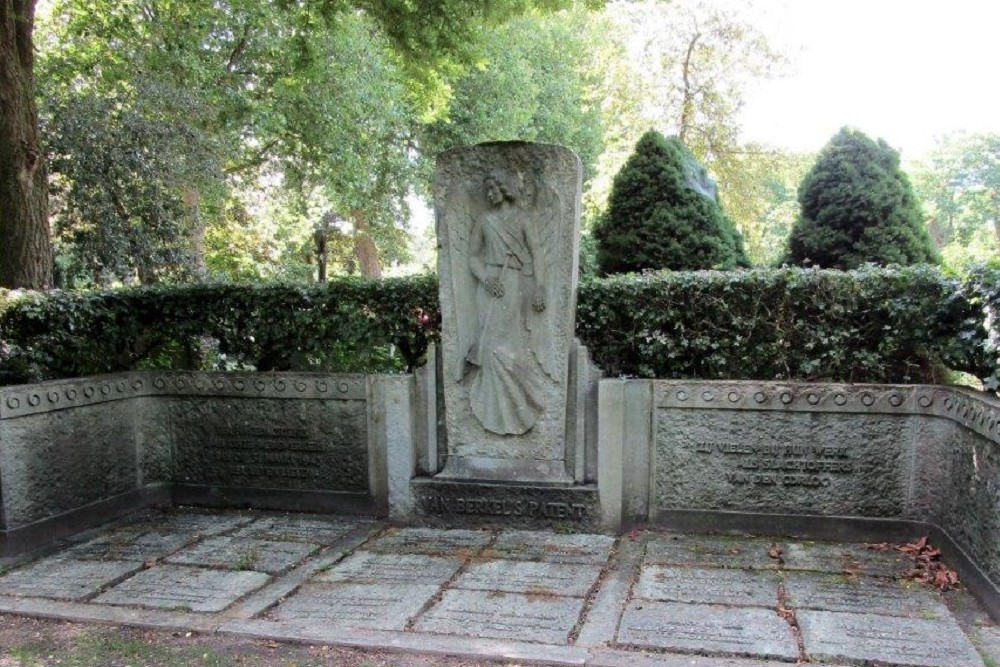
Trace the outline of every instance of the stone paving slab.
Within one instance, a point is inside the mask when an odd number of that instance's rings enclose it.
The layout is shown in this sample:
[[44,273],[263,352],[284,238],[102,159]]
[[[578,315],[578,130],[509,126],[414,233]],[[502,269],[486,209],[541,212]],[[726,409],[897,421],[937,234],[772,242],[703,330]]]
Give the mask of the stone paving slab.
[[798,646],[790,626],[772,610],[751,607],[729,608],[723,606],[649,601],[630,602],[622,618],[618,636],[619,644],[677,651],[750,656],[766,659],[796,660],[799,656]]
[[0,577],[0,595],[9,595],[23,597],[39,597],[66,600],[82,600],[98,592],[106,586],[119,579],[141,569],[142,561],[121,562],[117,561],[90,561],[76,560],[57,556],[39,561],[25,568],[19,569]]
[[785,591],[791,606],[797,609],[810,609],[931,619],[949,617],[950,613],[939,595],[935,592],[914,583],[906,584],[892,580],[870,577],[789,572],[785,574]]
[[223,569],[257,571],[273,574],[283,571],[297,564],[321,548],[318,544],[270,541],[258,539],[223,536],[207,539],[180,551],[166,559],[168,563],[203,566]]
[[424,528],[400,528],[390,530],[364,545],[364,550],[385,553],[414,554],[450,556],[467,556],[476,553],[491,541],[494,533],[488,531],[455,529],[451,530]]
[[570,563],[543,563],[530,561],[494,560],[493,561],[472,563],[454,584],[456,588],[517,593],[539,596],[552,595],[578,597],[585,597],[593,587],[601,573],[602,566]]
[[414,627],[416,631],[555,644],[565,644],[583,609],[584,599],[544,595],[528,595],[471,590],[447,590],[439,602],[420,618]]
[[535,560],[555,563],[604,564],[607,560],[614,544],[614,538],[602,535],[586,534],[559,534],[535,531],[518,531],[502,531],[484,555],[490,557],[524,560]]
[[778,561],[768,555],[773,542],[768,540],[732,537],[711,537],[687,535],[669,535],[652,539],[648,545],[645,559],[647,563],[703,567],[746,569],[777,569]]
[[352,531],[371,522],[345,519],[341,517],[319,517],[290,515],[278,517],[262,517],[232,533],[233,537],[248,538],[276,541],[302,542],[325,545],[329,545],[340,539]]
[[273,619],[286,624],[306,620],[320,620],[332,627],[342,629],[359,628],[389,630],[403,630],[407,623],[441,590],[437,585],[363,584],[339,583],[330,585],[322,584],[308,584],[277,606],[270,615]]
[[984,662],[952,617],[930,620],[835,612],[806,610],[797,613],[806,653],[815,660],[824,661],[839,660],[910,667],[983,667]]
[[314,581],[321,583],[390,584],[405,585],[422,585],[441,586],[453,577],[463,563],[463,559],[415,554],[384,554],[359,551],[315,577]]
[[226,514],[211,514],[180,512],[169,512],[161,516],[151,518],[144,523],[151,528],[162,533],[176,532],[187,533],[204,537],[214,536],[250,522],[254,518],[248,515]]
[[175,533],[157,531],[140,533],[133,530],[117,532],[106,536],[101,536],[67,550],[66,555],[79,559],[96,560],[135,560],[141,562],[160,559],[182,548],[197,539],[196,535],[187,532]]
[[818,542],[784,543],[783,550],[784,569],[789,570],[803,570],[834,573],[850,573],[891,578],[900,576],[904,571],[912,567],[912,561],[898,551],[881,551],[870,549],[860,544],[853,544]]
[[159,565],[138,573],[95,598],[95,602],[106,604],[143,606],[164,609],[184,609],[196,612],[216,612],[224,610],[238,599],[268,582],[271,578],[265,573],[246,571],[221,571],[174,565]]
[[649,600],[745,606],[769,607],[773,609],[777,607],[779,578],[777,573],[772,571],[748,571],[742,570],[689,568],[658,565],[644,565],[634,595]]

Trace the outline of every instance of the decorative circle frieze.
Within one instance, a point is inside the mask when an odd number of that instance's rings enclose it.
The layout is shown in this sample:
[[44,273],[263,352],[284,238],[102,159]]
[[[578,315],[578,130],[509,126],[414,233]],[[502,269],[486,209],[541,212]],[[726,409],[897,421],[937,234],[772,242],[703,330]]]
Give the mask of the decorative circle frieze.
[[933,402],[933,398],[927,395],[923,395],[918,398],[918,404],[923,408],[928,408],[932,406]]
[[319,392],[324,393],[328,391],[329,387],[328,383],[324,380],[320,380],[316,382],[316,387]]
[[204,380],[200,378],[196,378],[192,380],[192,384],[197,390],[202,391],[207,387]]
[[214,379],[213,385],[214,389],[218,391],[222,391],[226,389],[226,384],[224,380],[220,378]]
[[728,400],[733,403],[739,402],[742,397],[740,393],[735,391],[731,391],[728,395]]
[[116,385],[116,389],[118,393],[123,393],[127,390],[127,385],[125,381],[119,381]]
[[276,379],[274,382],[274,388],[280,392],[284,392],[286,388],[286,384],[284,380]]
[[297,380],[294,384],[295,389],[300,393],[305,392],[307,388],[307,384],[301,380]]
[[875,401],[874,395],[868,392],[862,393],[861,402],[866,406],[872,406]]
[[110,394],[112,390],[111,386],[108,384],[103,384],[100,388],[100,390],[101,394],[106,396]]
[[820,401],[820,395],[811,391],[807,396],[807,402],[811,405],[817,405]]
[[759,404],[766,402],[768,397],[763,391],[757,391],[754,396],[754,400]]
[[185,388],[187,384],[184,378],[177,377],[172,381],[176,389],[180,390]]
[[259,392],[263,392],[266,388],[266,384],[264,380],[260,379],[256,379],[253,383],[254,388]]
[[7,400],[7,404],[8,408],[13,409],[18,409],[20,406],[20,400],[15,397],[9,397]]
[[158,389],[164,389],[166,386],[166,382],[164,378],[158,377],[153,380],[153,386]]
[[232,384],[235,389],[240,392],[244,391],[246,387],[246,382],[242,379],[233,379]]
[[86,398],[90,398],[94,395],[95,391],[94,387],[92,386],[86,386],[83,391],[84,395]]
[[68,400],[72,401],[76,400],[78,394],[77,390],[73,388],[70,388],[65,391],[65,395]]
[[833,398],[834,403],[839,406],[844,406],[847,402],[847,396],[842,393],[836,393]]
[[954,400],[949,396],[944,399],[944,405],[947,411],[952,412],[954,405]]
[[28,404],[33,407],[38,406],[41,401],[41,397],[38,393],[34,393],[29,395],[28,400]]
[[711,402],[714,400],[715,396],[713,392],[707,390],[702,392],[701,397],[703,401],[707,402]]
[[138,391],[142,390],[144,386],[144,381],[141,379],[136,379],[133,383],[133,390]]
[[[687,400],[688,396],[686,391],[681,390],[676,393],[677,400],[683,402]],[[338,385],[338,389],[340,389],[340,385]],[[341,390],[342,392],[345,390]]]
[[59,392],[55,391],[50,391],[47,395],[48,401],[53,404],[58,404],[61,398]]
[[899,394],[893,394],[890,395],[888,400],[891,405],[895,407],[899,407],[903,402],[903,397]]
[[786,405],[791,404],[793,400],[793,396],[791,393],[786,391],[781,394],[780,397],[781,402]]
[[338,392],[344,394],[348,393],[350,387],[349,383],[345,381],[340,381],[342,382],[338,382],[337,387]]

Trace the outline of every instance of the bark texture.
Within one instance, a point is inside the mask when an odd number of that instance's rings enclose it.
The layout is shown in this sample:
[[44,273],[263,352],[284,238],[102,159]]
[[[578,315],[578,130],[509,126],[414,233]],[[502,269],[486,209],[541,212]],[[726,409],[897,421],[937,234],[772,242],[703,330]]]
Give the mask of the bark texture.
[[34,97],[33,54],[32,33],[36,0],[0,0],[0,286],[11,288],[48,289],[52,283],[52,253],[48,217],[47,171],[39,136],[37,107]]

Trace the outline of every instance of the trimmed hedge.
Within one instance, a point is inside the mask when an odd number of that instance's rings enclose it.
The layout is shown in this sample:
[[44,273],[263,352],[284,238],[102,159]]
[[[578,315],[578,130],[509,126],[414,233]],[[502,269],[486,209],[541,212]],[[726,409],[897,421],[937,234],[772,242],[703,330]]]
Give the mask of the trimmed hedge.
[[0,378],[6,384],[129,370],[156,368],[195,369],[317,370],[341,372],[403,372],[421,364],[429,342],[437,337],[439,329],[437,282],[433,275],[403,279],[344,279],[320,285],[267,284],[129,288],[85,293],[66,292],[30,293],[14,300],[0,316]]
[[[728,272],[662,272],[589,280],[580,284],[576,332],[607,375],[668,378],[824,380],[854,382],[941,382],[945,368],[968,372],[993,383],[996,355],[985,330],[983,312],[1000,309],[1000,271],[983,271],[964,283],[930,267],[867,268],[849,272],[787,268]],[[429,343],[439,338],[440,317],[434,276],[384,280],[344,279],[317,286],[277,284],[134,288],[88,293],[29,293],[11,300],[0,315],[0,381],[6,384],[147,368],[203,369],[312,370],[347,372],[404,372],[422,363]]]

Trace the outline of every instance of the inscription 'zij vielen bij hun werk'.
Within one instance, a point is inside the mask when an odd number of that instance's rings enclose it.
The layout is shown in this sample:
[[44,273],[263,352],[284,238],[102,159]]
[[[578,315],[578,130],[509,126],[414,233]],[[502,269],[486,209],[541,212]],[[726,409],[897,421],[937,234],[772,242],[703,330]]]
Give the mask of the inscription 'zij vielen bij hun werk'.
[[723,471],[726,481],[734,485],[749,485],[798,487],[825,487],[831,484],[835,476],[846,476],[855,474],[855,465],[851,458],[850,448],[842,446],[788,445],[770,445],[712,442],[696,442],[693,449],[696,453],[713,457],[728,469]]

